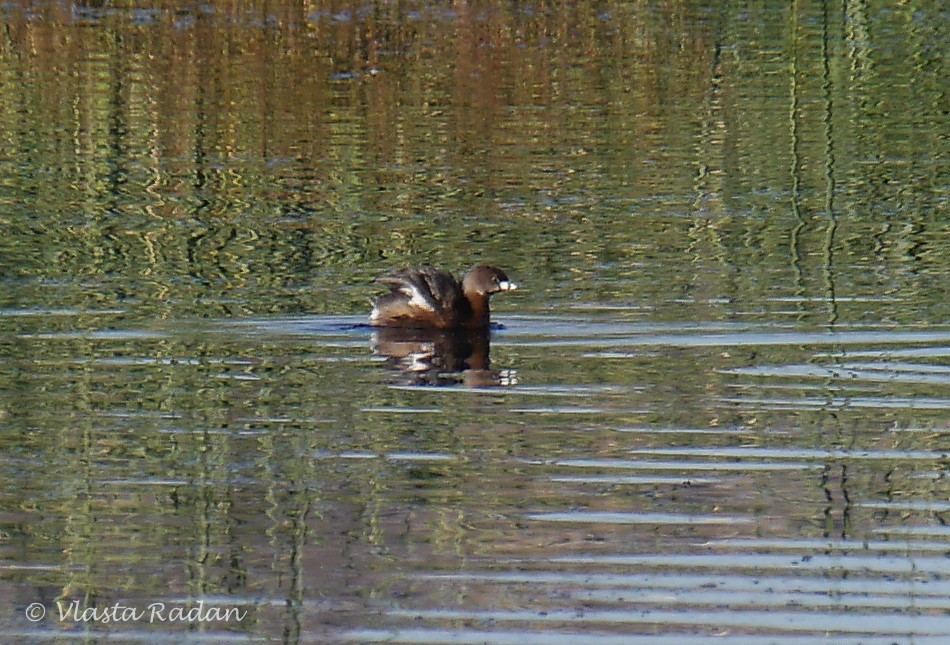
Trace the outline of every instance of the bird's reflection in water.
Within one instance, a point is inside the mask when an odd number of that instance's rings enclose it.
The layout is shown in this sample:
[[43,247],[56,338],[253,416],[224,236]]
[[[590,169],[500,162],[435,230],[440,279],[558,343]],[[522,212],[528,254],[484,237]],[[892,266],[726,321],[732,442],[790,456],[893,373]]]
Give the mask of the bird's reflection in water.
[[512,385],[517,382],[512,370],[491,370],[490,365],[490,334],[489,330],[470,332],[451,332],[431,330],[392,328],[380,328],[373,332],[372,340],[374,354],[387,357],[387,367],[400,374],[399,381],[404,384],[421,385],[447,385],[460,383],[472,387],[484,387]]

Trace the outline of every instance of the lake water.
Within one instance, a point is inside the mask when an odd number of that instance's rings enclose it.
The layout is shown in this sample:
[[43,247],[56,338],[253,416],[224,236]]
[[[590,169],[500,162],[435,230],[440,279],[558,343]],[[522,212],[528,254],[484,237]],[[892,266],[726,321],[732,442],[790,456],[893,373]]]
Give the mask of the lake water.
[[[950,637],[950,154],[946,66],[949,15],[942,3],[558,3],[528,2],[84,3],[12,0],[0,8],[0,473],[0,641],[53,643],[230,642],[335,643],[944,645]],[[522,289],[495,297],[491,338],[386,335],[364,326],[379,275],[403,266],[429,264],[459,272],[481,261],[501,265]]]

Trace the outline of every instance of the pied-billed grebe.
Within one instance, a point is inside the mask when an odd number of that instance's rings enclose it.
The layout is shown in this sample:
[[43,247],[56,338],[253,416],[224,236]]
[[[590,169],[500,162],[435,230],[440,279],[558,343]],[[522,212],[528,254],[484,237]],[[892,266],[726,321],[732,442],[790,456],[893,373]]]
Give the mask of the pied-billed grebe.
[[401,270],[379,280],[390,287],[391,292],[377,300],[370,316],[370,324],[375,326],[447,329],[483,329],[489,327],[489,297],[497,292],[514,290],[518,286],[509,281],[505,273],[496,267],[481,265],[473,268],[467,272],[461,282],[448,273],[428,267]]

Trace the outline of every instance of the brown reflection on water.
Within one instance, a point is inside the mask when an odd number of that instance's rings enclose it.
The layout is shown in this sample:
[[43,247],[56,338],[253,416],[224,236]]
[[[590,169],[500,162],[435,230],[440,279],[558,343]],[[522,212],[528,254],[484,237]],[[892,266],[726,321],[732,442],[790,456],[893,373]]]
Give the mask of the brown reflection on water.
[[[919,293],[926,315],[942,314],[945,242],[939,234],[942,188],[932,152],[946,147],[939,132],[942,81],[934,70],[938,20],[923,19],[936,5],[890,11],[849,6],[846,18],[819,5],[769,11],[686,3],[588,5],[369,3],[225,3],[86,6],[80,3],[9,2],[3,8],[8,37],[0,46],[0,132],[9,154],[0,181],[0,199],[17,208],[2,249],[28,282],[23,298],[42,280],[57,285],[36,295],[45,306],[123,307],[134,294],[134,314],[168,317],[185,307],[194,315],[282,312],[355,313],[369,292],[364,280],[383,264],[472,264],[471,260],[506,259],[538,285],[534,311],[544,310],[548,296],[570,293],[591,300],[654,303],[670,297],[715,298],[754,303],[775,295],[800,297],[784,314],[831,324],[862,317],[863,308],[843,309],[839,298]],[[894,305],[886,315],[910,323],[920,308]],[[734,312],[717,305],[713,314],[726,319]]]
[[468,387],[483,387],[513,383],[512,372],[490,369],[490,331],[452,332],[418,329],[380,328],[372,332],[372,344],[374,353],[387,358],[387,368],[401,374],[399,382],[403,384],[430,385],[446,385],[460,382]]
[[[110,86],[106,103],[79,102],[75,114],[64,113],[93,147],[102,139],[149,135],[155,162],[164,157],[198,162],[207,153],[211,165],[223,161],[323,159],[328,162],[348,153],[332,145],[329,127],[352,125],[365,135],[375,163],[387,167],[416,160],[434,136],[451,136],[453,160],[467,160],[472,152],[494,154],[493,135],[508,118],[503,111],[509,105],[544,106],[565,98],[559,92],[605,90],[614,80],[592,60],[640,60],[647,70],[658,66],[656,52],[691,41],[691,46],[672,63],[675,67],[709,70],[707,41],[712,25],[699,22],[700,30],[671,30],[668,13],[682,11],[681,7],[651,11],[613,6],[609,14],[587,6],[552,5],[541,12],[485,3],[436,6],[425,3],[346,5],[319,2],[306,5],[280,4],[264,9],[256,3],[208,3],[196,9],[176,5],[82,7],[79,3],[9,4],[6,10],[12,30],[6,53],[21,52],[28,58],[40,101],[69,105],[72,98],[98,93],[100,83]],[[677,93],[652,75],[645,76],[626,69],[627,92],[655,109],[663,104],[656,95]],[[531,138],[566,122],[553,112],[529,123]],[[572,73],[571,61],[576,55],[588,63]],[[109,115],[118,121],[121,131],[108,131]],[[429,137],[405,137],[405,128]],[[431,129],[432,122],[445,124],[448,130]]]

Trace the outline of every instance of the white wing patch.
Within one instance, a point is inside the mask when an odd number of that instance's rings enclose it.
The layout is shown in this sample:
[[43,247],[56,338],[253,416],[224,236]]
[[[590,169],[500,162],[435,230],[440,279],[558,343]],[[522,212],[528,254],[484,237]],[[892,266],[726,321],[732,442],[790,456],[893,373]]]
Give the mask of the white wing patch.
[[430,301],[416,288],[410,285],[407,285],[399,289],[401,292],[410,297],[408,304],[410,306],[429,311],[435,311]]

